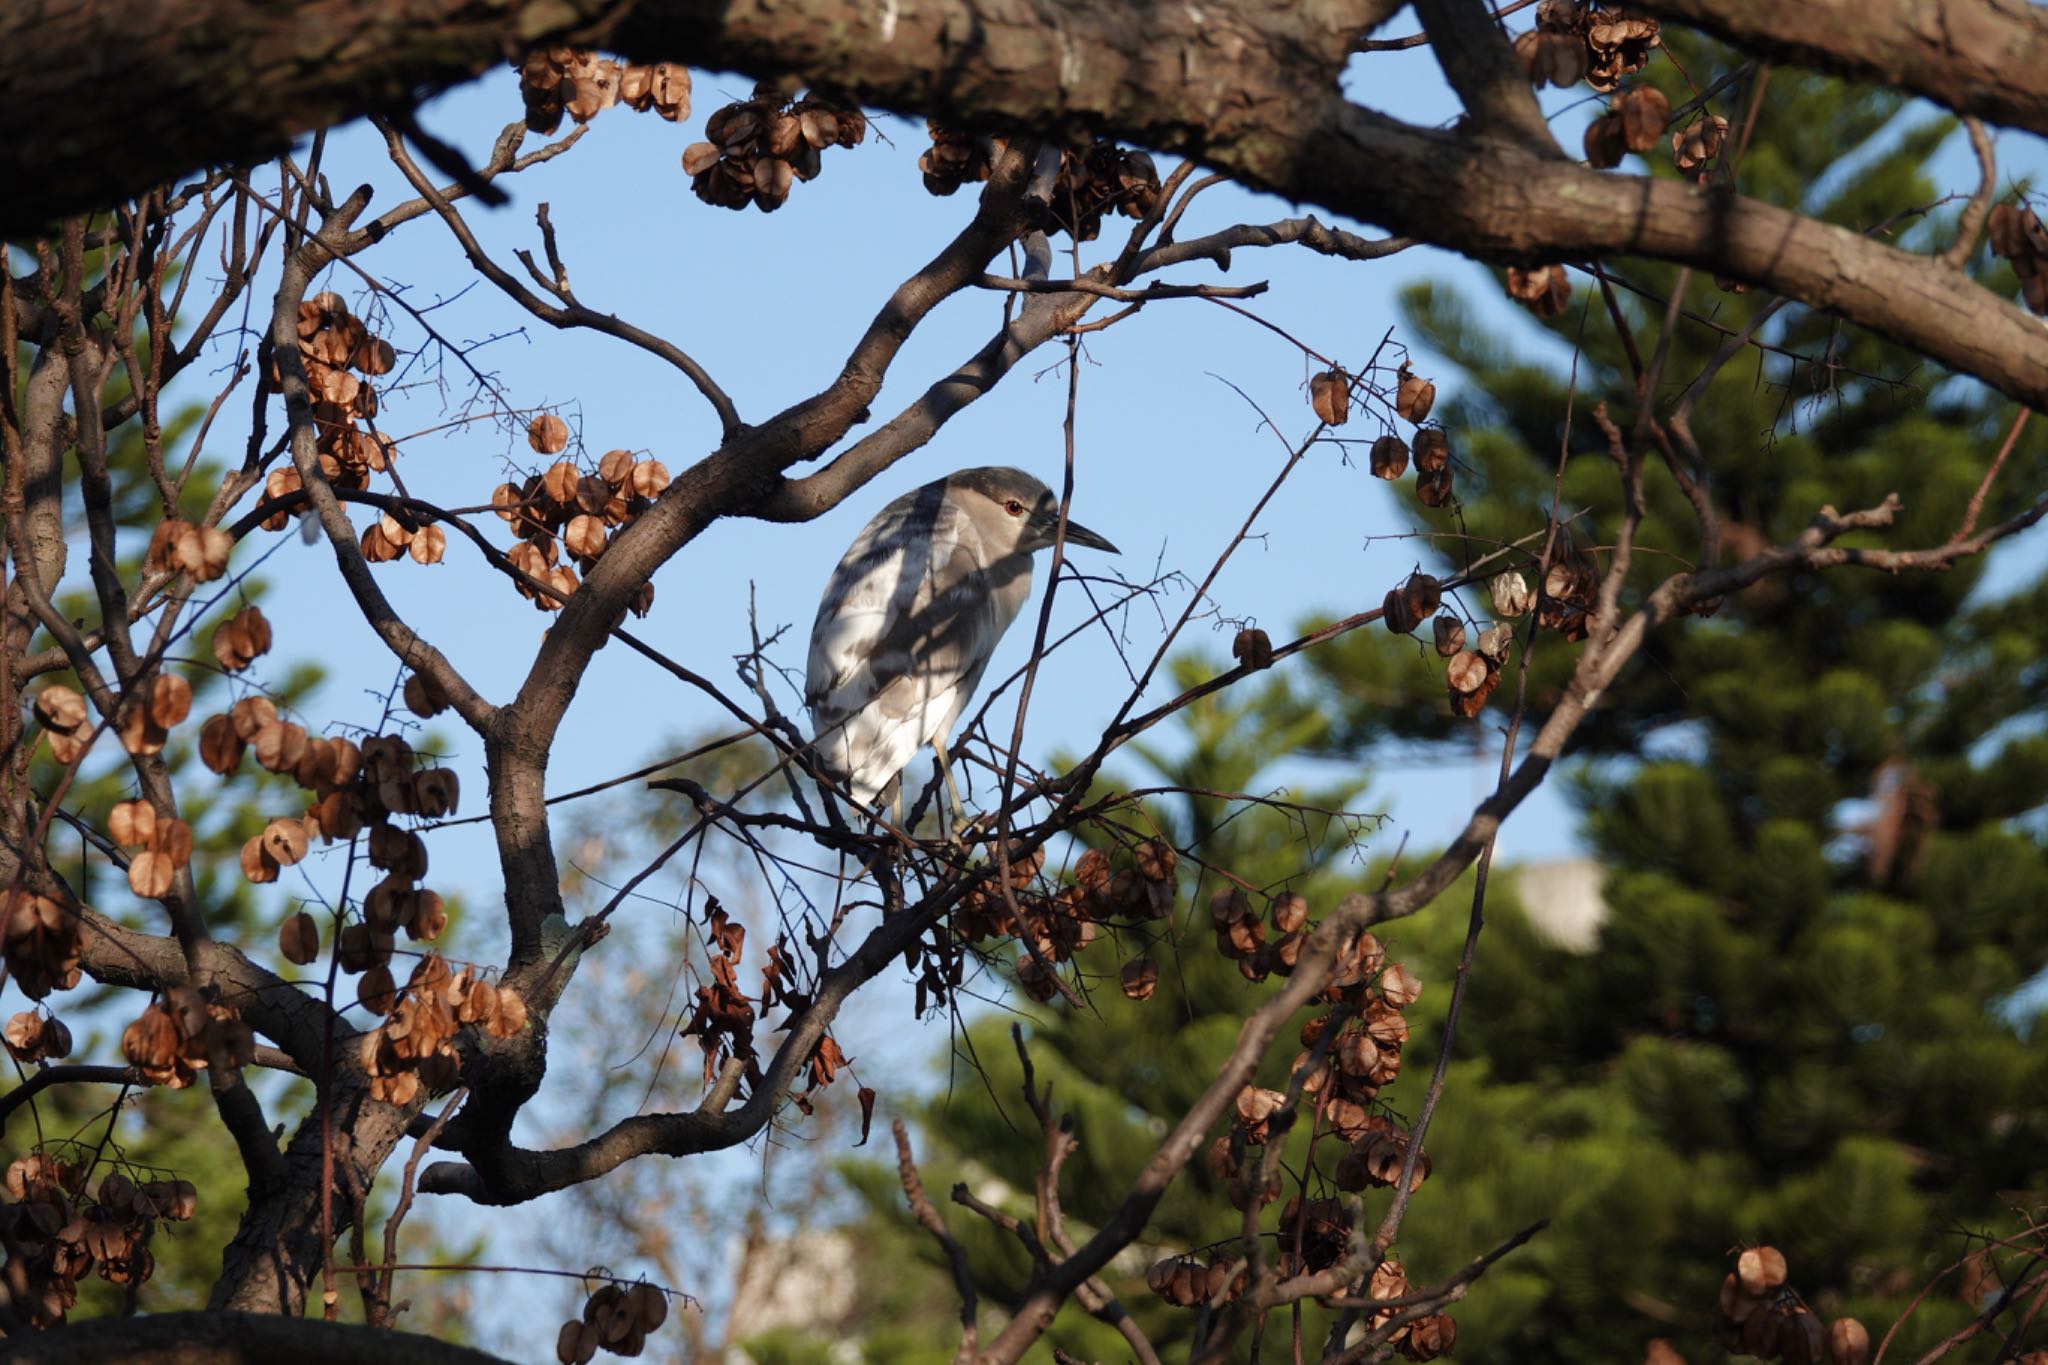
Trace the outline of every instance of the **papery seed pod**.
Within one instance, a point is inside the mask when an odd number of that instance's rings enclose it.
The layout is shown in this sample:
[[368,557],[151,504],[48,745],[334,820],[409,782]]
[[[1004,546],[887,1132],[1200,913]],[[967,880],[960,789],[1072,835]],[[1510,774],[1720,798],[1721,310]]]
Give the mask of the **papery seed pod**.
[[1455,656],[1464,648],[1466,637],[1465,623],[1451,613],[1447,612],[1436,617],[1433,623],[1434,645],[1439,655],[1447,658]]
[[1433,406],[1436,392],[1433,382],[1415,375],[1404,365],[1400,371],[1395,404],[1397,413],[1412,423],[1419,424],[1427,418]]
[[264,847],[263,837],[260,833],[246,841],[242,847],[240,855],[240,868],[245,878],[253,884],[266,884],[277,880],[280,866]]
[[529,446],[536,452],[545,455],[558,454],[566,448],[568,437],[568,429],[563,419],[557,415],[550,413],[537,416],[529,422],[528,433]]
[[1308,920],[1310,907],[1306,897],[1298,893],[1288,892],[1275,897],[1272,902],[1270,913],[1272,923],[1275,929],[1284,934],[1289,934],[1301,929]]
[[1564,312],[1570,303],[1571,289],[1568,274],[1561,264],[1547,264],[1526,270],[1511,266],[1507,273],[1507,291],[1510,296],[1527,307],[1538,316],[1556,316]]
[[1138,1001],[1149,999],[1155,991],[1158,977],[1158,968],[1155,962],[1146,958],[1134,958],[1123,964],[1119,974],[1120,986],[1126,998]]
[[1787,1265],[1783,1255],[1777,1248],[1766,1245],[1747,1249],[1739,1255],[1736,1273],[1744,1290],[1752,1296],[1761,1295],[1784,1284],[1787,1277]]
[[1829,1365],[1865,1365],[1870,1356],[1870,1337],[1860,1320],[1846,1317],[1837,1319],[1829,1325],[1826,1335],[1826,1348]]
[[175,868],[167,855],[147,849],[131,859],[127,873],[131,890],[139,897],[146,899],[160,898],[169,892],[175,875]]
[[1322,423],[1329,426],[1342,426],[1348,421],[1350,398],[1350,377],[1340,368],[1333,368],[1314,375],[1309,382],[1310,400],[1313,411]]
[[1376,439],[1370,449],[1369,463],[1372,474],[1377,477],[1388,480],[1398,479],[1407,470],[1409,462],[1409,447],[1398,436],[1387,434]]
[[1446,683],[1454,693],[1467,694],[1477,691],[1484,686],[1492,669],[1488,660],[1476,652],[1462,652],[1453,656],[1446,667]]
[[232,719],[224,714],[211,717],[201,726],[200,753],[203,764],[212,771],[223,776],[230,774],[238,767],[246,747],[245,742],[235,731]]
[[1595,169],[1610,169],[1620,164],[1629,148],[1622,117],[1619,112],[1612,110],[1589,122],[1584,134],[1582,145],[1589,166]]
[[192,695],[190,684],[184,677],[174,674],[160,674],[150,683],[148,705],[151,719],[157,726],[167,729],[183,721],[189,713]]
[[1617,96],[1613,106],[1621,116],[1625,140],[1629,150],[1639,153],[1650,151],[1661,140],[1671,117],[1671,109],[1667,97],[1654,86],[1637,85]]
[[108,835],[117,845],[128,848],[142,848],[150,845],[155,838],[156,811],[148,801],[130,800],[117,803],[110,809],[107,826]]
[[424,566],[440,563],[444,558],[447,540],[446,533],[440,526],[431,524],[422,527],[407,545],[407,552],[414,562]]
[[1448,463],[1444,467],[1430,471],[1417,470],[1416,491],[1418,500],[1425,506],[1436,508],[1448,505],[1453,497],[1453,475]]
[[669,470],[661,460],[649,459],[637,463],[633,466],[630,478],[630,486],[635,496],[650,498],[658,497],[670,482]]
[[1719,155],[1726,139],[1728,121],[1719,115],[1702,115],[1686,127],[1670,134],[1674,166],[1683,173],[1691,174]]
[[1265,631],[1253,627],[1239,630],[1233,641],[1232,654],[1247,669],[1262,669],[1270,666],[1273,661],[1274,652],[1270,638]]
[[1447,468],[1450,462],[1451,454],[1446,433],[1441,428],[1427,428],[1416,432],[1413,448],[1414,462],[1419,473],[1431,473]]
[[236,735],[245,741],[253,741],[266,727],[276,723],[276,709],[265,696],[247,696],[229,708],[227,715],[236,728]]
[[1509,571],[1496,575],[1489,583],[1489,595],[1495,617],[1510,620],[1526,614],[1534,604],[1534,594],[1525,578],[1519,572]]
[[1405,1009],[1419,997],[1422,988],[1420,979],[1413,970],[1399,962],[1387,966],[1379,981],[1380,993],[1387,1003],[1396,1009]]
[[279,949],[282,956],[292,964],[302,966],[309,964],[319,955],[319,937],[318,926],[312,915],[302,911],[286,919],[279,931]]
[[1504,665],[1508,656],[1512,642],[1512,630],[1505,622],[1497,623],[1481,633],[1476,643],[1476,650],[1498,665]]

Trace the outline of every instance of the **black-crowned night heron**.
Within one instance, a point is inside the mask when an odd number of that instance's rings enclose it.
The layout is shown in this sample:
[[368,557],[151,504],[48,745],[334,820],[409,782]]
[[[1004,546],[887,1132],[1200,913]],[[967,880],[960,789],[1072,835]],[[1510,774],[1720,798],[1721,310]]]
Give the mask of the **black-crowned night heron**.
[[[805,693],[821,765],[869,809],[887,792],[900,799],[898,776],[923,745],[932,744],[948,784],[956,820],[962,815],[944,750],[952,727],[976,689],[995,647],[1031,593],[1033,553],[1053,545],[1059,522],[1058,498],[1039,479],[1012,467],[982,467],[959,471],[894,499],[859,533],[839,563],[822,596],[811,639]],[[1065,543],[1117,552],[1109,541],[1069,520]]]

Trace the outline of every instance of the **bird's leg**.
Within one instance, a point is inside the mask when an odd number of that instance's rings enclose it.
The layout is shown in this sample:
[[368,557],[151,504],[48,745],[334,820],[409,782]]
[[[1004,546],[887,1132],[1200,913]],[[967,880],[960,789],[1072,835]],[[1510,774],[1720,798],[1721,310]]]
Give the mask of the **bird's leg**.
[[932,746],[937,764],[947,790],[952,817],[950,828],[954,840],[957,844],[965,832],[972,827],[951,770],[950,759],[943,739],[933,738]]

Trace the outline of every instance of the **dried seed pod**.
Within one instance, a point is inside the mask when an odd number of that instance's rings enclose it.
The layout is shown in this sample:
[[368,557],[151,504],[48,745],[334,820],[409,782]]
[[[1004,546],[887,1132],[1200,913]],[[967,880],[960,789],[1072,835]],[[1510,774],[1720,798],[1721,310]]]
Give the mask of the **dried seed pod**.
[[637,463],[633,466],[630,477],[630,486],[634,496],[650,498],[658,497],[669,485],[670,475],[666,465],[659,460],[649,459]]
[[1507,290],[1510,296],[1539,316],[1555,316],[1561,314],[1569,305],[1572,292],[1566,269],[1560,264],[1549,264],[1526,270],[1510,267],[1507,272]]
[[279,873],[279,865],[264,845],[263,835],[259,834],[246,841],[240,852],[240,866],[245,878],[253,884],[267,884],[277,880]]
[[289,962],[301,966],[311,963],[318,956],[319,944],[318,926],[312,915],[302,911],[286,919],[280,929],[279,938],[280,953]]
[[1582,145],[1589,166],[1595,169],[1610,169],[1620,164],[1629,148],[1622,117],[1619,112],[1611,110],[1588,123]]
[[127,875],[131,890],[139,897],[146,899],[157,899],[169,893],[176,870],[168,855],[154,850],[146,850],[136,855],[130,862]]
[[1235,1099],[1235,1109],[1238,1116],[1238,1126],[1244,1130],[1246,1145],[1263,1145],[1268,1137],[1268,1120],[1285,1102],[1285,1095],[1279,1091],[1253,1086],[1245,1086]]
[[1498,618],[1509,620],[1523,616],[1534,604],[1534,595],[1527,581],[1519,572],[1509,571],[1495,576],[1489,583],[1489,594],[1494,614]]
[[1288,892],[1273,898],[1270,914],[1274,928],[1284,934],[1290,934],[1301,929],[1306,923],[1309,916],[1310,907],[1306,897],[1298,893]]
[[1451,454],[1446,433],[1439,428],[1427,428],[1417,432],[1413,446],[1413,453],[1418,475],[1446,470],[1450,464]]
[[407,553],[414,562],[424,566],[440,563],[444,558],[447,540],[446,533],[439,525],[425,525],[415,534],[407,546]]
[[1233,640],[1232,655],[1247,669],[1264,669],[1273,663],[1274,652],[1270,638],[1265,631],[1255,628],[1240,629]]
[[1783,1285],[1787,1277],[1787,1265],[1783,1255],[1777,1248],[1766,1245],[1747,1249],[1739,1255],[1736,1273],[1744,1291],[1752,1296],[1760,1296]]
[[1463,650],[1466,639],[1466,625],[1453,614],[1446,612],[1436,617],[1433,623],[1434,643],[1437,653],[1444,658],[1453,657]]
[[190,684],[184,677],[174,674],[160,674],[149,684],[148,705],[151,720],[158,726],[166,729],[183,721],[189,713],[192,695]]
[[388,1015],[396,1005],[396,987],[388,967],[379,964],[364,972],[358,981],[357,994],[359,1002],[373,1014]]
[[1416,483],[1417,499],[1425,506],[1439,508],[1450,504],[1453,494],[1453,476],[1450,468],[1446,466],[1433,471],[1418,472]]
[[1394,1009],[1405,1009],[1419,997],[1421,990],[1420,977],[1413,971],[1400,962],[1388,965],[1379,981],[1380,995]]
[[1614,109],[1621,117],[1626,145],[1631,151],[1639,153],[1650,151],[1661,140],[1671,117],[1671,107],[1665,95],[1654,86],[1638,85],[1616,96]]
[[1452,657],[1446,668],[1446,682],[1454,693],[1465,694],[1477,691],[1484,686],[1491,667],[1487,658],[1475,652],[1461,652]]
[[1137,1001],[1149,999],[1155,991],[1158,977],[1158,968],[1156,962],[1143,957],[1132,959],[1123,964],[1119,974],[1120,987],[1127,998]]
[[1871,1346],[1868,1332],[1858,1319],[1845,1317],[1837,1319],[1829,1325],[1826,1336],[1826,1348],[1829,1365],[1865,1365],[1869,1359]]
[[1673,163],[1680,172],[1690,174],[1718,156],[1724,145],[1729,125],[1725,117],[1715,115],[1702,115],[1686,127],[1671,134]]
[[563,419],[555,414],[550,413],[537,416],[529,422],[528,433],[529,446],[536,452],[545,455],[558,454],[566,448],[568,437],[568,429]]
[[1481,633],[1476,643],[1476,650],[1498,665],[1505,665],[1512,642],[1512,630],[1505,622],[1494,625]]
[[1311,406],[1320,421],[1327,426],[1342,426],[1348,421],[1350,397],[1350,377],[1340,368],[1332,368],[1314,375],[1309,382]]
[[1396,398],[1396,410],[1401,417],[1418,425],[1427,418],[1433,406],[1436,392],[1433,382],[1415,375],[1404,364],[1400,370]]
[[444,711],[448,705],[448,698],[436,679],[426,673],[415,673],[407,678],[402,691],[402,696],[407,709],[422,718],[429,718]]
[[280,818],[270,821],[260,835],[263,850],[281,867],[294,865],[305,857],[309,846],[303,824],[297,819]]
[[508,987],[500,986],[497,990],[497,1009],[485,1028],[492,1036],[498,1038],[510,1037],[524,1030],[527,1022],[527,1009],[518,993]]
[[1375,476],[1387,480],[1397,479],[1407,470],[1409,461],[1409,447],[1397,436],[1389,434],[1377,438],[1370,449],[1370,469]]
[[142,800],[130,800],[117,803],[109,810],[108,835],[118,845],[128,848],[142,848],[153,844],[156,832],[156,813],[152,804]]

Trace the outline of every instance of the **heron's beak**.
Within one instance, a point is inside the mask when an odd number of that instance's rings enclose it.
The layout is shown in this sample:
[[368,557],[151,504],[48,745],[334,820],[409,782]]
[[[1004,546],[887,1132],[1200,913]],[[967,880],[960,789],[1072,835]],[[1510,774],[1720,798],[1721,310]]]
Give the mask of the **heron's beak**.
[[[1071,546],[1077,545],[1120,554],[1118,547],[1104,537],[1070,520],[1066,524],[1066,545]],[[1048,544],[1057,528],[1057,521],[1055,517],[1047,528]]]

